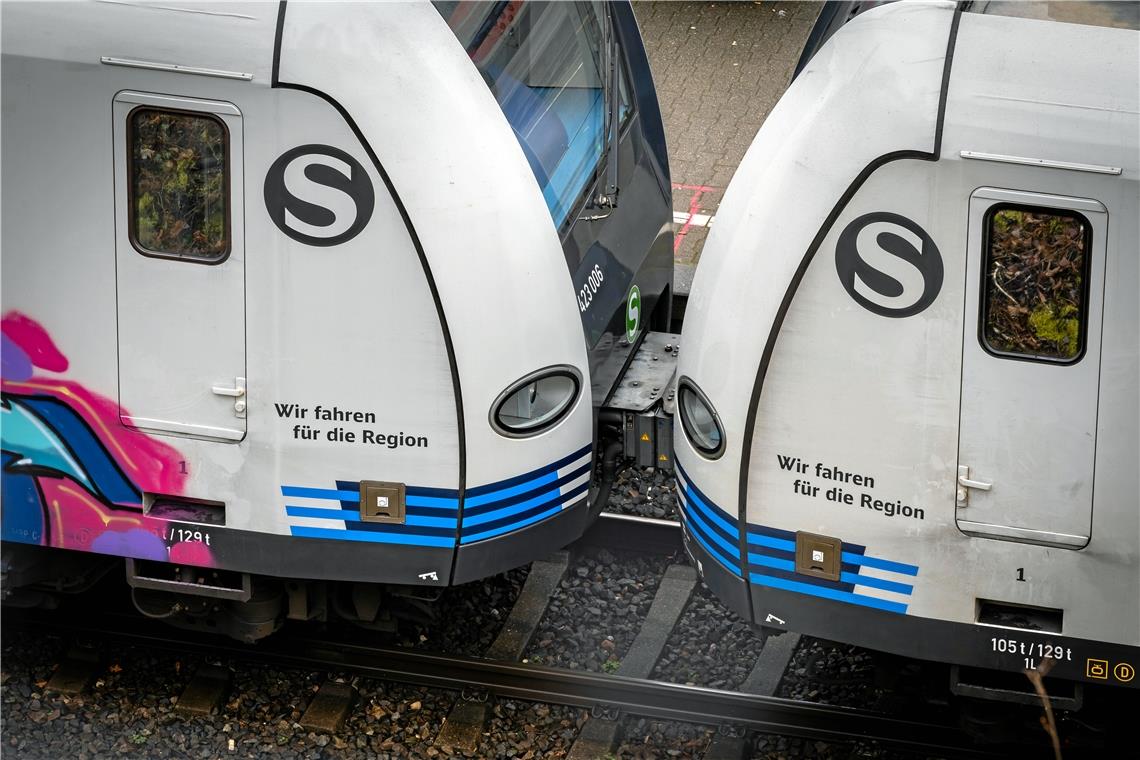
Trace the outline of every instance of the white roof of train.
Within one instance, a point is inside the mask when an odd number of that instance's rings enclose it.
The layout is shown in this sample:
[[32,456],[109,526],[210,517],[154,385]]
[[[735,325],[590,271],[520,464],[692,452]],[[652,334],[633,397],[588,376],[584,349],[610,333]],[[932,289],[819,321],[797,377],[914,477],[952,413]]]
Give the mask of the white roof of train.
[[105,57],[157,62],[252,75],[252,82],[266,86],[270,83],[279,4],[275,2],[196,2],[157,4],[120,0],[85,0],[81,2],[41,2],[18,0],[0,4],[3,15],[2,43],[5,54],[97,65]]

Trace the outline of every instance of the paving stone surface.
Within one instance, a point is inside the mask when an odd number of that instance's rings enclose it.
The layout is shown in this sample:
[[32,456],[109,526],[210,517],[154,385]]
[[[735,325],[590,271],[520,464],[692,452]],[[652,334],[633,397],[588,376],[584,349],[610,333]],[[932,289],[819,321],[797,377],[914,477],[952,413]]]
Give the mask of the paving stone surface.
[[[785,89],[822,4],[813,2],[634,2],[634,10],[643,35],[662,110],[673,180],[674,211],[705,216],[715,216],[724,190],[761,124]],[[693,266],[697,261],[709,228],[697,221],[676,224],[675,259],[679,265]]]

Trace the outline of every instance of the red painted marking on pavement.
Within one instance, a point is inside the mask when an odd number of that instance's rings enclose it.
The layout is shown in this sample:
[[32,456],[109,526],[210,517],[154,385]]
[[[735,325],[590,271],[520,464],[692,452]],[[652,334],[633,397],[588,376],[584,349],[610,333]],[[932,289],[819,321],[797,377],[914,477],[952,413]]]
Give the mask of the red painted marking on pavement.
[[690,185],[673,183],[673,189],[692,190],[688,213],[688,217],[685,222],[675,235],[674,242],[674,254],[676,254],[680,247],[692,224],[692,217],[699,211],[700,207],[699,201],[703,194],[713,191],[717,188],[709,186],[701,185]]

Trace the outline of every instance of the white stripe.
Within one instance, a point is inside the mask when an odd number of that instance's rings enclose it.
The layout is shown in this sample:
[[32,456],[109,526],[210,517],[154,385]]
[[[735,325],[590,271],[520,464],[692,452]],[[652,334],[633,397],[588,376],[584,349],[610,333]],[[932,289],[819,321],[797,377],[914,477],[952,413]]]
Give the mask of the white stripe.
[[[557,471],[557,479],[564,477],[584,465],[589,463],[591,459],[592,453],[587,451],[583,456],[562,468]],[[570,486],[564,486],[563,491],[567,490]]]
[[911,595],[888,591],[884,589],[856,584],[853,592],[857,594],[887,601],[898,602],[909,604],[913,599]]
[[897,572],[873,567],[865,565],[859,565],[859,572],[860,575],[912,585],[916,577]]
[[[593,473],[587,472],[560,487],[560,493],[565,494],[584,483],[588,483]],[[564,504],[563,508],[571,505],[569,504]]]
[[290,527],[309,527],[342,530],[346,530],[346,524],[344,520],[335,520],[287,515],[287,520]]
[[322,499],[310,497],[302,497],[286,496],[283,500],[287,506],[294,506],[303,507],[307,509],[316,508],[338,511],[344,509],[340,501],[328,499]]

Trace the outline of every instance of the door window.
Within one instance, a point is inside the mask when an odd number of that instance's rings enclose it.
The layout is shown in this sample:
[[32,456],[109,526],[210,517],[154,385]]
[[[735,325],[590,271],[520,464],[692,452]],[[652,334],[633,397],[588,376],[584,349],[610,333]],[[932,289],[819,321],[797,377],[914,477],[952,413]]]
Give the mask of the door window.
[[222,120],[211,114],[170,111],[139,106],[128,115],[129,204],[131,243],[143,254],[187,259],[207,263],[219,263],[230,250],[230,235],[227,130]]
[[994,355],[1048,362],[1067,363],[1078,361],[1083,354],[1087,324],[1087,296],[1089,251],[1091,229],[1086,217],[1074,211],[998,204],[990,210],[985,221],[986,244],[980,338],[985,349]]

